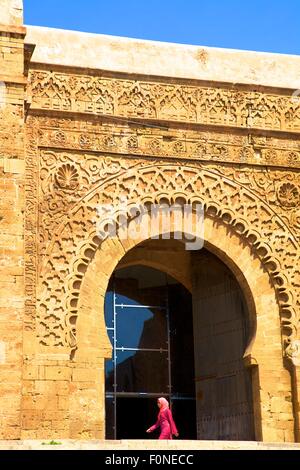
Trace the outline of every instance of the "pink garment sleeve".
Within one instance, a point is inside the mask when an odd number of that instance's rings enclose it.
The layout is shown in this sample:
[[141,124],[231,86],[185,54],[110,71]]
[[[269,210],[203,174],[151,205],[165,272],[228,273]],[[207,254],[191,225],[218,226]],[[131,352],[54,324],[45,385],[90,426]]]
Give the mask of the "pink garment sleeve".
[[150,430],[148,431],[152,432],[160,426],[159,418],[158,418],[156,423],[148,429]]
[[178,434],[178,430],[177,429],[171,413],[170,409],[167,410],[167,415],[169,423],[170,423],[171,433],[174,434]]

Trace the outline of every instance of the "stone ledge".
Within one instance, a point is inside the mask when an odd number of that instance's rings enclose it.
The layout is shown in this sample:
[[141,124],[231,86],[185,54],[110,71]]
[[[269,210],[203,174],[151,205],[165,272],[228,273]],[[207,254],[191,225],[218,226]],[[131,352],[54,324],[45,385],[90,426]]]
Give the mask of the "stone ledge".
[[26,85],[28,82],[27,78],[26,78],[21,75],[12,75],[0,74],[0,81],[2,82],[16,84]]
[[11,25],[0,24],[0,36],[2,32],[3,33],[8,33],[17,34],[22,36],[25,37],[27,31],[26,27],[23,26]]

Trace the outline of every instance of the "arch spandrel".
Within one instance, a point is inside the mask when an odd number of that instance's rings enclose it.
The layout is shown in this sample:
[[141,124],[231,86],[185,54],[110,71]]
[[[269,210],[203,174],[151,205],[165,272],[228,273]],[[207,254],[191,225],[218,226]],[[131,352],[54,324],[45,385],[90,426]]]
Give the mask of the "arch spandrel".
[[[235,247],[237,259],[242,244],[251,247],[251,253],[258,257],[262,266],[269,274],[280,310],[282,330],[287,345],[296,337],[298,328],[299,290],[295,281],[299,276],[297,261],[299,254],[299,245],[283,219],[254,190],[239,183],[214,170],[207,169],[198,165],[171,163],[150,163],[146,161],[139,165],[133,161],[133,168],[126,168],[127,163],[122,162],[109,173],[109,166],[104,180],[95,177],[94,184],[85,191],[79,199],[74,198],[68,206],[66,197],[64,201],[64,215],[58,211],[54,216],[46,221],[47,231],[52,234],[51,243],[47,242],[47,233],[45,239],[44,272],[41,273],[42,279],[39,300],[40,302],[39,321],[47,332],[39,338],[42,346],[47,346],[51,335],[53,345],[68,345],[76,349],[76,319],[78,315],[78,303],[85,274],[94,261],[95,254],[100,250],[103,264],[107,256],[111,256],[118,243],[111,240],[110,254],[104,252],[95,227],[96,206],[100,204],[115,204],[125,197],[128,205],[135,208],[137,204],[167,201],[171,205],[179,199],[187,204],[203,204],[207,219],[213,220],[215,224],[222,224],[238,237],[241,245]],[[47,304],[51,298],[55,307],[54,312],[57,322],[56,327],[54,320],[51,332],[47,329],[43,308],[47,313]],[[77,168],[72,168],[75,185],[77,174]],[[61,289],[53,290],[53,279]],[[122,243],[123,255],[127,248]],[[230,244],[230,234],[226,239]],[[64,321],[67,317],[67,327]],[[62,196],[64,191],[60,188]]]

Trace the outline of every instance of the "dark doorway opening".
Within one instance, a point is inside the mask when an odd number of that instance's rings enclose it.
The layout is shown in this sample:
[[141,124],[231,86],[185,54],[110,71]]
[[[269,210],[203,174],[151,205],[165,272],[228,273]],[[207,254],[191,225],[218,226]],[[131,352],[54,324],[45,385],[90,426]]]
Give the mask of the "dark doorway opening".
[[[245,367],[243,357],[253,331],[245,298],[237,280],[230,270],[221,260],[206,249],[190,254],[185,273],[190,275],[192,293],[172,277],[161,271],[141,265],[134,265],[117,269],[111,278],[106,296],[105,311],[107,330],[113,349],[113,359],[106,362],[106,439],[154,439],[156,434],[146,434],[146,429],[156,422],[158,411],[156,403],[158,397],[166,397],[170,402],[173,414],[181,439],[242,440],[255,440],[251,370]],[[151,247],[142,247],[145,251]]]
[[170,402],[174,418],[180,429],[180,438],[185,439],[196,439],[196,417],[194,367],[193,325],[192,308],[192,296],[186,288],[169,276],[157,270],[142,266],[134,266],[117,270],[114,274],[109,285],[106,297],[105,310],[107,330],[113,346],[113,359],[106,362],[106,439],[136,439],[155,438],[154,434],[146,434],[146,429],[157,420],[158,409],[156,403],[158,397],[165,396]]

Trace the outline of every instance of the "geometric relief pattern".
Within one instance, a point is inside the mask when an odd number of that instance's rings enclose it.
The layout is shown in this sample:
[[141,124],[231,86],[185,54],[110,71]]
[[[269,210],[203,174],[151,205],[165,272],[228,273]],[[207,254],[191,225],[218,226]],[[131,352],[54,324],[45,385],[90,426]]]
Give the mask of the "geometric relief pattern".
[[166,159],[177,157],[186,160],[195,160],[251,164],[259,166],[275,166],[292,168],[300,166],[300,144],[292,140],[272,137],[259,137],[251,135],[244,135],[226,134],[219,132],[201,132],[193,130],[164,129],[158,126],[151,126],[146,129],[137,125],[133,128],[124,125],[112,126],[93,126],[87,122],[83,130],[80,122],[64,119],[56,119],[44,117],[39,119],[41,125],[40,134],[40,145],[47,148],[54,148],[70,150],[78,150],[118,154],[125,155],[146,156],[162,157]]
[[221,164],[211,166],[216,172],[229,178],[254,192],[268,204],[276,213],[280,214],[280,218],[284,221],[289,230],[299,244],[300,242],[300,173],[296,171],[279,170],[274,168],[271,170],[267,168],[262,169],[257,167],[250,168],[246,167],[238,168]]
[[206,217],[212,217],[227,225],[252,247],[271,277],[279,303],[286,353],[290,355],[290,343],[297,338],[299,327],[300,294],[299,245],[299,177],[289,172],[283,172],[284,178],[278,179],[279,173],[264,175],[263,171],[246,172],[212,164],[208,166],[201,163],[153,159],[113,158],[99,155],[58,151],[41,151],[40,158],[41,173],[39,238],[41,263],[39,268],[38,297],[38,332],[40,344],[46,346],[68,346],[72,349],[76,349],[76,331],[77,303],[84,272],[94,253],[101,246],[101,240],[97,234],[95,221],[98,204],[117,204],[125,195],[130,204],[168,200],[171,204],[179,199],[185,203],[203,203]]
[[101,115],[174,121],[221,126],[262,129],[267,130],[300,132],[300,105],[298,100],[293,100],[287,95],[270,94],[265,92],[242,90],[223,87],[211,87],[188,84],[175,84],[145,81],[71,74],[40,70],[30,72],[30,92],[32,96],[31,109],[43,109],[76,113],[86,113]]
[[24,268],[25,286],[25,308],[24,331],[34,331],[35,327],[37,291],[36,293],[37,283],[38,247],[37,234],[37,228],[38,210],[37,206],[39,181],[37,150],[38,146],[38,123],[36,119],[32,119],[30,127],[26,133],[26,158],[25,163],[26,167],[25,194],[25,212],[24,235],[24,242],[25,254],[24,258],[25,264]]

